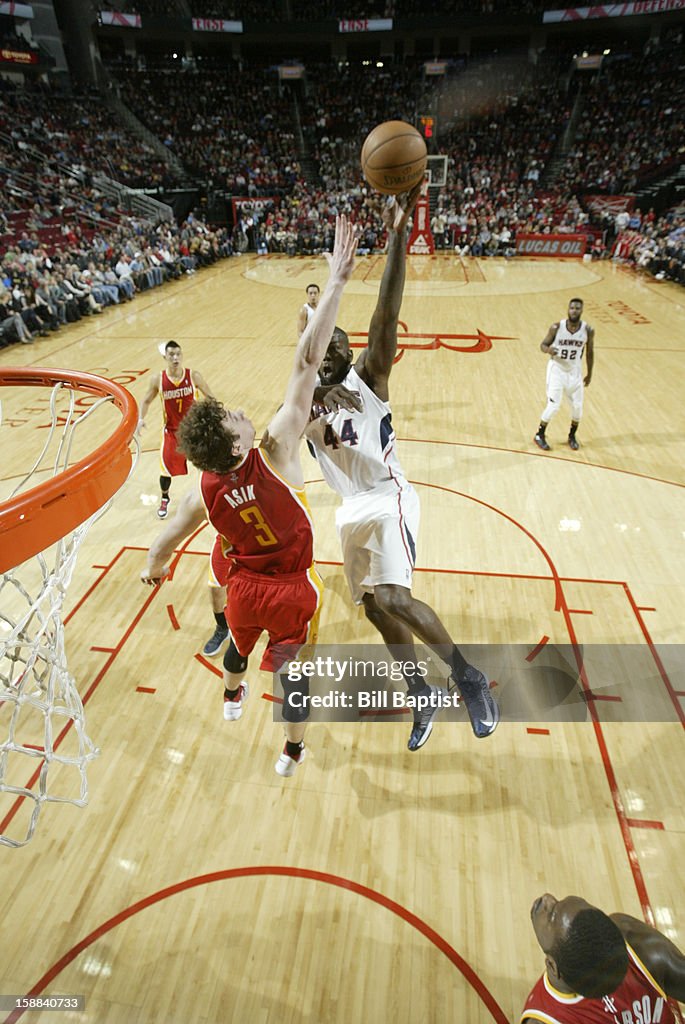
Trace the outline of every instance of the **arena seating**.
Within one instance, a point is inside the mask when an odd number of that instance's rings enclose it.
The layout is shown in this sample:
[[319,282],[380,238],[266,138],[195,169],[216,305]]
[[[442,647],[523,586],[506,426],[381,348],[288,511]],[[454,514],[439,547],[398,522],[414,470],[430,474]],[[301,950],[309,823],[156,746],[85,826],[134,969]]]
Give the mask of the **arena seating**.
[[[363,183],[358,160],[360,141],[378,121],[395,117],[416,123],[419,114],[431,109],[440,125],[440,151],[448,156],[447,183],[432,193],[432,227],[438,247],[476,256],[512,255],[515,232],[586,232],[593,237],[592,256],[608,256],[656,276],[684,283],[685,218],[682,207],[657,215],[602,213],[584,203],[585,194],[626,192],[681,161],[685,99],[685,56],[680,43],[654,52],[606,61],[600,75],[581,82],[579,95],[559,73],[569,67],[558,55],[541,54],[535,66],[524,56],[453,62],[438,86],[425,80],[420,59],[308,63],[306,85],[279,83],[274,66],[238,61],[216,68],[208,61],[182,70],[176,65],[110,69],[118,77],[121,99],[175,156],[207,193],[267,201],[265,208],[239,207],[233,230],[213,229],[193,218],[179,227],[159,226],[130,217],[98,191],[96,174],[103,173],[131,186],[162,191],[180,183],[171,163],[117,119],[99,94],[64,97],[42,86],[20,89],[0,79],[1,164],[0,247],[5,283],[26,322],[36,327],[24,293],[74,265],[88,288],[90,275],[130,262],[134,293],[251,247],[261,252],[315,254],[331,247],[336,212],[347,212],[361,224],[361,253],[383,249],[382,199]],[[561,144],[573,106],[580,116],[566,153]],[[553,155],[560,166],[550,174]]]

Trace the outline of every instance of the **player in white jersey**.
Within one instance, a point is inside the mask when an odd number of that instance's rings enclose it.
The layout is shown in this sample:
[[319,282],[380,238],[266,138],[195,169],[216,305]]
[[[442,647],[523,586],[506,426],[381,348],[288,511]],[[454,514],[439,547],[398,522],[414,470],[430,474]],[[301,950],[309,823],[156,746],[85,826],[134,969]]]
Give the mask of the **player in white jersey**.
[[[321,387],[316,390],[311,422],[304,432],[327,482],[344,500],[335,517],[342,546],[346,577],[355,603],[363,604],[367,617],[378,630],[396,660],[407,662],[416,636],[438,654],[449,667],[453,681],[466,704],[475,735],[480,738],[492,734],[499,720],[499,709],[490,692],[489,683],[484,674],[466,662],[434,610],[411,594],[420,511],[418,496],[404,474],[397,457],[389,403],[388,382],[397,348],[397,328],[405,278],[407,221],[421,190],[419,186],[408,196],[405,210],[394,197],[383,212],[388,232],[388,253],[376,307],[368,331],[368,344],[353,366],[348,334],[336,327],[320,370]],[[408,749],[417,750],[427,741],[443,695],[418,676],[407,677],[410,695],[428,697],[426,709],[415,713]]]
[[307,301],[300,309],[298,316],[298,336],[301,336],[307,325],[313,316],[318,304],[320,293],[320,289],[317,284],[313,283],[308,285],[306,289]]
[[[572,410],[572,418],[568,440],[569,447],[574,451],[579,449],[576,433],[583,411],[584,388],[590,385],[594,361],[594,329],[582,319],[583,301],[574,297],[569,303],[567,319],[551,325],[540,347],[542,351],[550,355],[547,370],[546,385],[547,401],[534,442],[545,451],[551,450],[545,434],[549,422],[559,409],[564,395],[569,400]],[[581,364],[584,351],[587,357],[587,371],[584,378]]]

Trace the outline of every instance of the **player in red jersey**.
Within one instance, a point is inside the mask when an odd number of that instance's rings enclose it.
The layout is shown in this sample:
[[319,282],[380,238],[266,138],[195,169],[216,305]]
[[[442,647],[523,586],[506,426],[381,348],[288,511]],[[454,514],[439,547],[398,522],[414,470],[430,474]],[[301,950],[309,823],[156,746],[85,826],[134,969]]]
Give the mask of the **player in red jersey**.
[[[156,395],[160,396],[164,419],[162,446],[160,456],[162,474],[160,478],[161,500],[157,513],[160,519],[167,518],[170,501],[169,491],[172,477],[187,474],[187,461],[177,449],[177,431],[182,419],[196,398],[198,390],[207,397],[213,397],[213,393],[202,375],[183,366],[183,354],[180,345],[175,340],[169,340],[164,347],[165,369],[155,374],[141,404],[137,429],[138,433],[145,427],[145,416]],[[203,647],[203,654],[212,657],[216,656],[228,639],[228,627],[224,615],[225,589],[218,579],[213,566],[210,561],[209,586],[209,597],[215,624],[214,632]]]
[[529,995],[520,1018],[521,1024],[540,1022],[547,1024],[676,1024],[677,1018],[666,998],[685,1000],[685,956],[661,933],[638,919],[619,913],[609,916],[575,895],[558,900],[549,893],[536,899],[531,910],[531,918],[537,939],[545,955],[546,970]]
[[215,397],[201,373],[183,367],[183,351],[176,341],[170,340],[165,344],[164,355],[166,368],[154,376],[141,404],[137,431],[144,429],[147,411],[158,394],[161,398],[164,424],[162,445],[160,456],[162,473],[160,477],[161,500],[157,515],[162,519],[167,518],[170,499],[169,493],[172,477],[186,475],[188,471],[186,459],[177,449],[177,432],[182,420],[195,400],[199,391],[206,397]]
[[[195,403],[180,427],[179,445],[201,472],[200,489],[185,496],[175,517],[150,548],[147,569],[140,575],[144,582],[159,586],[168,571],[167,564],[176,546],[207,518],[222,539],[224,553],[231,563],[226,612],[232,638],[224,658],[224,717],[231,722],[240,718],[248,690],[245,675],[248,658],[263,630],[269,634],[261,668],[276,673],[294,652],[315,641],[323,586],[313,565],[313,539],[311,519],[304,492],[304,478],[300,460],[300,440],[309,416],[318,369],[332,333],[342,292],[353,271],[357,237],[345,216],[337,217],[334,251],[329,256],[330,278],[314,315],[300,338],[283,404],[272,418],[258,448],[254,448],[255,428],[242,409],[231,411],[213,399]],[[286,684],[283,714],[287,742],[275,766],[278,774],[289,778],[304,758],[304,734],[308,708],[300,697],[291,701],[291,693],[303,694],[302,684]]]

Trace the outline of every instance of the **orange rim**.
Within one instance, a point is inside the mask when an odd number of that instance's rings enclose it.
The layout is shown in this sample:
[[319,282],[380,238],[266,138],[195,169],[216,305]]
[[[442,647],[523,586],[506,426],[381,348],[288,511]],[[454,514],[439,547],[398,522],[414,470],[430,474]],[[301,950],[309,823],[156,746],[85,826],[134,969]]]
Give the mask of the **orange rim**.
[[126,481],[132,465],[132,457],[129,446],[137,425],[138,410],[133,396],[121,385],[93,374],[57,369],[0,367],[0,386],[53,387],[60,382],[69,390],[80,391],[100,397],[111,397],[123,418],[112,435],[89,455],[52,478],[0,504],[0,573],[16,567],[67,535],[105,504]]

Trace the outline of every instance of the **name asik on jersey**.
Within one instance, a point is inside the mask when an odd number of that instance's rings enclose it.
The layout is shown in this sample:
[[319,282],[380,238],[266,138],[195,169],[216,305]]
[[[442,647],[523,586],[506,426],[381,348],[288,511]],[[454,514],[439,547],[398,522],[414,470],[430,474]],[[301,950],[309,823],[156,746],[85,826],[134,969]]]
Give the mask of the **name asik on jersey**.
[[665,1000],[660,995],[653,1000],[650,995],[645,994],[639,999],[634,1000],[630,1009],[617,1010],[613,996],[605,996],[602,1001],[604,1005],[604,1012],[611,1015],[611,1021],[615,1024],[658,1024],[662,1021],[665,1004]]
[[231,508],[235,508],[248,502],[255,500],[255,490],[254,485],[248,485],[233,488],[231,492],[223,494],[223,498],[227,501]]

